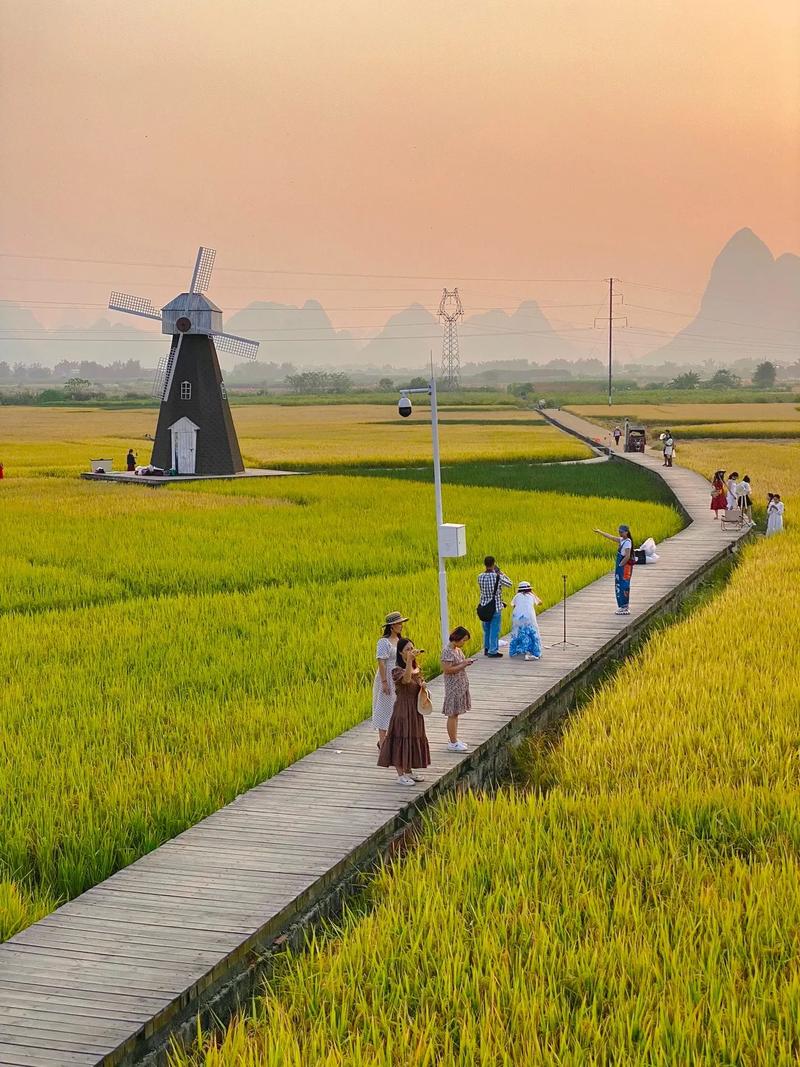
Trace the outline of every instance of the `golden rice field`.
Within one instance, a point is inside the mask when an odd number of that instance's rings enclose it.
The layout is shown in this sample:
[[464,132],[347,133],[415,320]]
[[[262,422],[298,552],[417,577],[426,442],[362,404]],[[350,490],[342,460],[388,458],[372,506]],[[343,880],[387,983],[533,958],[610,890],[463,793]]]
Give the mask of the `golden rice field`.
[[610,407],[601,405],[571,406],[567,409],[606,426],[621,423],[625,417],[641,422],[654,434],[668,427],[672,429],[677,442],[703,438],[772,439],[791,439],[800,437],[800,408],[795,401],[786,403],[716,404],[614,405]]
[[717,440],[685,443],[680,450],[679,463],[711,478],[716,469],[723,469],[727,472],[737,469],[741,476],[750,475],[753,488],[753,499],[756,516],[764,518],[768,492],[779,492],[786,506],[785,524],[788,529],[796,523],[800,502],[800,445],[787,443],[735,442]]
[[[800,834],[798,774],[800,727],[800,535],[791,532],[747,546],[726,588],[689,616],[657,634],[595,693],[555,748],[530,745],[528,790],[464,796],[441,805],[428,822],[420,845],[371,884],[367,914],[348,914],[339,928],[282,961],[263,995],[220,1036],[205,1035],[196,1048],[173,1055],[173,1067],[396,1067],[437,1067],[610,1064],[788,1066],[800,1059]],[[760,477],[782,470],[791,504],[799,501],[797,465],[791,478],[771,445],[749,445],[750,469]],[[722,464],[694,445],[687,450],[704,470]]]
[[[384,613],[399,606],[413,617],[413,635],[435,650],[438,630],[431,486],[379,477],[321,475],[241,482],[194,483],[157,489],[86,482],[72,477],[75,451],[73,413],[31,411],[33,423],[18,425],[19,435],[39,433],[13,445],[18,470],[0,484],[0,517],[4,578],[0,593],[0,642],[3,684],[0,693],[0,938],[8,937],[67,897],[75,895],[368,715],[375,642]],[[598,485],[598,496],[445,485],[446,517],[467,522],[469,557],[449,564],[451,617],[474,621],[475,573],[486,550],[494,552],[514,578],[528,577],[547,604],[558,599],[562,572],[575,590],[608,570],[611,558],[590,529],[618,522],[621,510],[634,528],[660,539],[681,525],[673,508],[603,496],[603,466],[580,469]],[[472,449],[479,451],[485,436],[503,454],[499,427],[443,427],[443,439],[469,428]],[[88,446],[104,439],[117,413],[103,413],[85,423]],[[309,429],[310,447],[322,454],[324,440]],[[58,478],[35,474],[39,461]],[[362,458],[355,442],[347,456]]]
[[[400,419],[394,406],[358,405],[290,407],[247,405],[232,409],[243,456],[246,466],[299,469],[341,466],[406,466],[431,462],[431,436],[428,408],[418,407],[410,419]],[[53,409],[4,406],[0,408],[0,459],[9,478],[26,473],[68,477],[88,469],[90,458],[111,458],[121,470],[128,447],[133,447],[141,462],[149,462],[152,445],[144,435],[155,433],[156,409],[111,411],[92,409]],[[592,455],[586,446],[545,423],[531,411],[452,411],[442,410],[442,461],[451,463],[495,459],[539,462],[586,458]]]

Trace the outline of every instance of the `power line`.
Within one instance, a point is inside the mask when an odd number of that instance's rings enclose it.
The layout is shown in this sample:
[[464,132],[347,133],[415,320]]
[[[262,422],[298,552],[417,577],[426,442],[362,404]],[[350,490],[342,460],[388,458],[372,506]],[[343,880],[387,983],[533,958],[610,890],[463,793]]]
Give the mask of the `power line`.
[[[227,267],[217,266],[215,270],[233,273],[251,273],[274,275],[321,277],[334,277],[385,280],[414,280],[441,281],[446,275],[416,275],[296,270],[248,267]],[[161,269],[187,269],[187,264],[172,264],[136,261],[21,254],[0,251],[0,257],[7,258],[53,262],[69,262],[124,266],[146,267]],[[501,278],[460,276],[461,280],[496,283],[561,283],[596,284],[599,279],[555,278]]]

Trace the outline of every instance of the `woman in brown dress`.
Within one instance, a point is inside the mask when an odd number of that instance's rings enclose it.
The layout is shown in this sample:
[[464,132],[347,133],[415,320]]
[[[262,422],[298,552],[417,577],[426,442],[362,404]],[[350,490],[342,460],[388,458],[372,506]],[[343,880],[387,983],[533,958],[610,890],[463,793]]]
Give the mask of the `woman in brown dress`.
[[391,719],[378,758],[378,765],[382,767],[395,767],[398,775],[398,783],[407,786],[425,780],[415,769],[427,767],[430,763],[430,752],[425,730],[424,718],[418,709],[418,693],[425,680],[415,658],[418,652],[410,638],[403,637],[398,640],[396,664],[392,672],[396,696]]

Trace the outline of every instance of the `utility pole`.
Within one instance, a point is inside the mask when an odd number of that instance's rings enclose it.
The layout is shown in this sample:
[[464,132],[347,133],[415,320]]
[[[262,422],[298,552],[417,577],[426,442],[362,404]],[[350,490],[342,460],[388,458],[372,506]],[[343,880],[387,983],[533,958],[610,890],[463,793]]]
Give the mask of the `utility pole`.
[[627,326],[627,316],[619,315],[614,316],[614,302],[617,297],[621,305],[623,301],[623,294],[619,289],[615,289],[615,285],[621,284],[619,279],[611,277],[608,280],[608,317],[595,317],[594,324],[596,328],[599,323],[607,323],[608,329],[608,405],[612,405],[612,373],[613,351],[613,329],[615,320],[623,326]]
[[613,278],[609,278],[609,299],[608,322],[608,405],[612,406],[612,363],[613,341]]
[[449,389],[457,389],[460,384],[460,358],[457,322],[463,314],[463,308],[457,287],[452,292],[444,288],[437,315],[443,320],[444,327],[441,372],[444,385]]

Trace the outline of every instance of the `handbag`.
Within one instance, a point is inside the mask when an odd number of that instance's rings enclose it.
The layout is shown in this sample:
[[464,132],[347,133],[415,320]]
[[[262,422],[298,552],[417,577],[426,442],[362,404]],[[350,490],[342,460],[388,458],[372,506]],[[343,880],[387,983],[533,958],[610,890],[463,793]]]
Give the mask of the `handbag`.
[[480,620],[484,622],[490,622],[496,613],[496,598],[501,576],[497,574],[494,588],[491,599],[487,604],[479,603],[476,610]]
[[433,710],[433,705],[431,696],[427,685],[423,682],[420,687],[417,698],[417,709],[421,714],[426,715],[430,714]]

